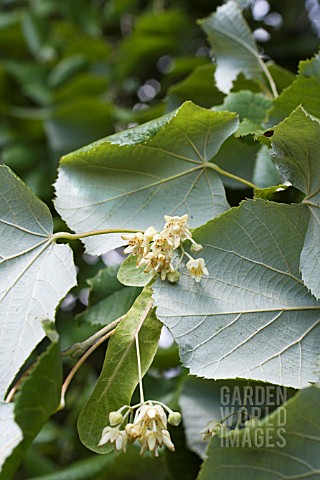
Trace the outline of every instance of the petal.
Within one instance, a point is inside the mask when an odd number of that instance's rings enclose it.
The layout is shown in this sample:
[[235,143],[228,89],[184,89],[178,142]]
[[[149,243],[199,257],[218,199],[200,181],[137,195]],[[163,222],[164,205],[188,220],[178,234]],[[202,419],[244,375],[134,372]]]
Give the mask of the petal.
[[174,451],[175,451],[175,449],[174,445],[171,440],[170,435],[168,431],[163,431],[163,443],[169,450]]
[[156,446],[156,438],[154,434],[152,434],[148,436],[147,440],[148,446],[150,451],[154,451]]
[[109,442],[110,441],[110,437],[109,432],[104,435],[103,434],[98,444],[98,446],[104,445],[105,444]]
[[120,435],[119,435],[116,440],[115,445],[116,450],[120,451],[121,449],[122,451],[123,441],[123,437]]
[[149,407],[147,411],[147,415],[150,419],[154,419],[156,417],[157,413],[157,412],[156,408],[152,407]]

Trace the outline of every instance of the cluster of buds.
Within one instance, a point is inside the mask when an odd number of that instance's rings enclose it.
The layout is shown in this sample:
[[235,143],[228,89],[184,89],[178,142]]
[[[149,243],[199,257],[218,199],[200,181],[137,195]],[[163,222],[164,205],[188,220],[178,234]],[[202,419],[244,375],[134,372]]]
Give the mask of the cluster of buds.
[[[154,401],[148,401],[133,407],[125,406],[116,412],[109,413],[109,421],[110,425],[104,428],[98,445],[101,446],[107,443],[113,444],[115,451],[126,451],[126,447],[136,441],[141,445],[141,456],[146,451],[150,451],[155,457],[159,456],[158,449],[164,446],[173,452],[175,449],[167,429],[167,423],[176,426],[181,422],[181,416],[179,412],[174,412],[165,405]],[[126,421],[129,414],[133,417],[132,422],[127,423],[123,428],[122,426]],[[126,409],[128,410],[125,414],[121,413]],[[169,413],[168,417],[165,410]],[[133,415],[135,409],[135,414]]]
[[211,437],[215,436],[219,436],[225,432],[226,430],[227,432],[227,427],[222,423],[214,421],[209,421],[205,428],[200,431],[200,433],[202,436],[202,441],[206,441],[210,440]]
[[222,436],[231,430],[238,430],[242,428],[256,427],[260,425],[260,418],[253,415],[249,413],[246,407],[241,407],[239,410],[232,412],[219,422],[213,420],[208,422],[205,428],[200,431],[200,433],[202,436],[202,441],[208,441],[211,437],[218,436]]
[[[147,229],[144,233],[140,232],[133,234],[128,234],[122,235],[122,238],[128,242],[128,246],[123,252],[127,254],[132,254],[136,256],[136,262],[137,266],[144,266],[144,273],[159,273],[162,280],[168,279],[170,282],[174,283],[178,281],[180,274],[177,270],[184,255],[190,259],[186,264],[187,269],[196,282],[200,281],[203,275],[209,275],[203,258],[195,259],[185,251],[182,244],[187,240],[192,242],[191,251],[195,253],[199,253],[203,247],[194,241],[188,225],[188,213],[181,217],[177,216],[172,217],[167,215],[163,216],[166,222],[163,229],[160,233],[152,226]],[[179,248],[182,250],[182,257],[176,268],[173,264],[173,259],[174,251]]]

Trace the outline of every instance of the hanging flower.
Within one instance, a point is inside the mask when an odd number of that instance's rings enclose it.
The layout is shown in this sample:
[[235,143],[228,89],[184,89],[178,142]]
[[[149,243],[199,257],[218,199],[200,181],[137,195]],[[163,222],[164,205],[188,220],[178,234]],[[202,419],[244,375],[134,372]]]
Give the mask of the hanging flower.
[[134,421],[134,426],[140,427],[141,434],[138,440],[141,445],[141,456],[147,450],[151,451],[154,456],[158,457],[158,448],[164,445],[173,452],[175,450],[168,431],[167,430],[167,416],[162,406],[157,404],[155,405],[151,404],[145,404],[137,410]]
[[121,449],[124,453],[126,451],[127,439],[127,435],[125,431],[124,430],[120,430],[119,426],[115,427],[107,426],[103,429],[102,433],[101,438],[97,446],[101,446],[109,442],[110,443],[114,445],[115,452],[116,451],[121,451]]
[[165,281],[167,274],[175,272],[174,268],[171,262],[171,258],[163,253],[158,254],[153,252],[149,252],[146,256],[143,257],[139,263],[139,266],[144,266],[144,273],[160,273],[161,279]]
[[125,234],[121,236],[122,239],[127,241],[128,242],[128,246],[124,251],[125,254],[132,254],[137,256],[136,263],[137,261],[137,265],[143,257],[144,253],[144,245],[143,247],[144,236],[142,232],[138,232],[134,234]]
[[200,282],[201,278],[205,275],[208,277],[209,273],[205,265],[205,262],[203,258],[199,258],[197,259],[191,259],[187,262],[186,266],[190,274],[195,280],[196,282]]
[[[129,413],[136,409],[133,421],[129,423],[121,430],[119,425],[115,427],[107,426],[103,429],[100,441],[99,446],[109,443],[113,444],[116,451],[123,450],[125,453],[127,444],[131,444],[138,440],[141,446],[140,452],[142,456],[145,451],[149,451],[157,458],[159,454],[158,450],[164,446],[170,450],[175,451],[174,445],[167,429],[167,423],[177,426],[181,420],[181,414],[178,412],[173,412],[163,404],[148,401],[133,407],[124,406],[117,412],[111,412],[109,416],[109,421],[114,423],[118,421],[122,423],[127,417]],[[127,408],[127,413],[124,415],[120,412]],[[169,412],[168,418],[165,409]]]
[[152,226],[146,229],[143,235],[143,240],[141,245],[143,248],[143,252],[145,256],[148,252],[149,252],[151,243],[152,242],[154,241],[154,237],[158,234],[158,231]]

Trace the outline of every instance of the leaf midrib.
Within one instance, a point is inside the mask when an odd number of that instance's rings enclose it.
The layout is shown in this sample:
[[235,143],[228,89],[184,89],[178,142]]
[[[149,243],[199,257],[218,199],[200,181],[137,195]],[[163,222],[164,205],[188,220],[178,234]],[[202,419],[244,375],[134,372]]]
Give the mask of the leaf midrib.
[[[290,307],[286,307],[263,309],[239,310],[232,311],[218,312],[214,313],[210,312],[188,313],[180,313],[174,316],[181,317],[197,317],[202,316],[213,317],[223,315],[242,315],[254,313],[282,312],[293,311],[306,311],[311,310],[313,311],[320,310],[320,305],[318,306],[312,306]],[[167,315],[161,311],[161,316],[167,318],[171,318],[173,315]]]
[[[78,206],[77,207],[78,209],[88,207],[100,205],[125,197],[132,195],[137,193],[160,185],[165,184],[176,179],[195,172],[199,170],[204,170],[205,172],[206,165],[199,165],[199,166],[179,173],[169,177],[164,178],[158,181],[133,190],[122,193],[98,202],[90,203]],[[60,206],[59,208],[68,210],[71,208],[67,207],[64,208]]]
[[106,392],[117,376],[118,371],[121,367],[132,348],[132,345],[135,344],[135,337],[139,332],[151,309],[152,308],[153,300],[151,299],[147,304],[144,310],[144,312],[140,321],[136,328],[132,334],[132,338],[130,342],[128,343],[127,347],[124,351],[123,355],[121,357],[121,361],[118,362],[117,366],[114,370],[112,375],[110,376],[108,381],[103,391],[102,396],[106,394]]
[[[45,241],[44,247],[39,250],[35,255],[27,264],[13,281],[7,288],[4,292],[2,296],[0,298],[0,302],[3,302],[2,301],[10,291],[18,282],[26,272],[41,255],[49,246],[51,244],[51,240],[50,240],[46,242]],[[42,241],[41,244],[43,243]]]
[[[237,43],[241,44],[242,46],[252,54],[260,66],[260,58],[258,52],[255,50],[239,37],[238,37],[227,31],[223,30],[216,26],[212,27],[218,32],[223,35],[228,37]],[[255,71],[255,69],[249,68],[246,70]],[[260,72],[261,72],[261,67],[257,69],[256,70]]]

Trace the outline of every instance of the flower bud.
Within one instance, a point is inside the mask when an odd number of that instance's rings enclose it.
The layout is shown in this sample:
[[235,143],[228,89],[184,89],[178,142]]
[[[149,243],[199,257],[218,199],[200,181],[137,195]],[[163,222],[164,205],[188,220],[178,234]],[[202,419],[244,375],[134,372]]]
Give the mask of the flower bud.
[[109,420],[110,426],[114,426],[119,425],[123,422],[124,419],[122,414],[120,412],[116,411],[117,412],[113,411],[109,413]]
[[190,249],[192,252],[197,253],[201,252],[203,250],[203,246],[195,242],[193,242]]
[[177,271],[173,271],[175,272],[170,272],[167,274],[167,278],[170,283],[176,283],[178,282],[180,277],[180,273]]
[[125,428],[125,431],[130,441],[134,441],[135,440],[141,436],[141,426],[130,423],[128,423]]
[[177,426],[180,424],[181,420],[181,414],[178,412],[171,412],[168,417],[168,422],[170,425]]

